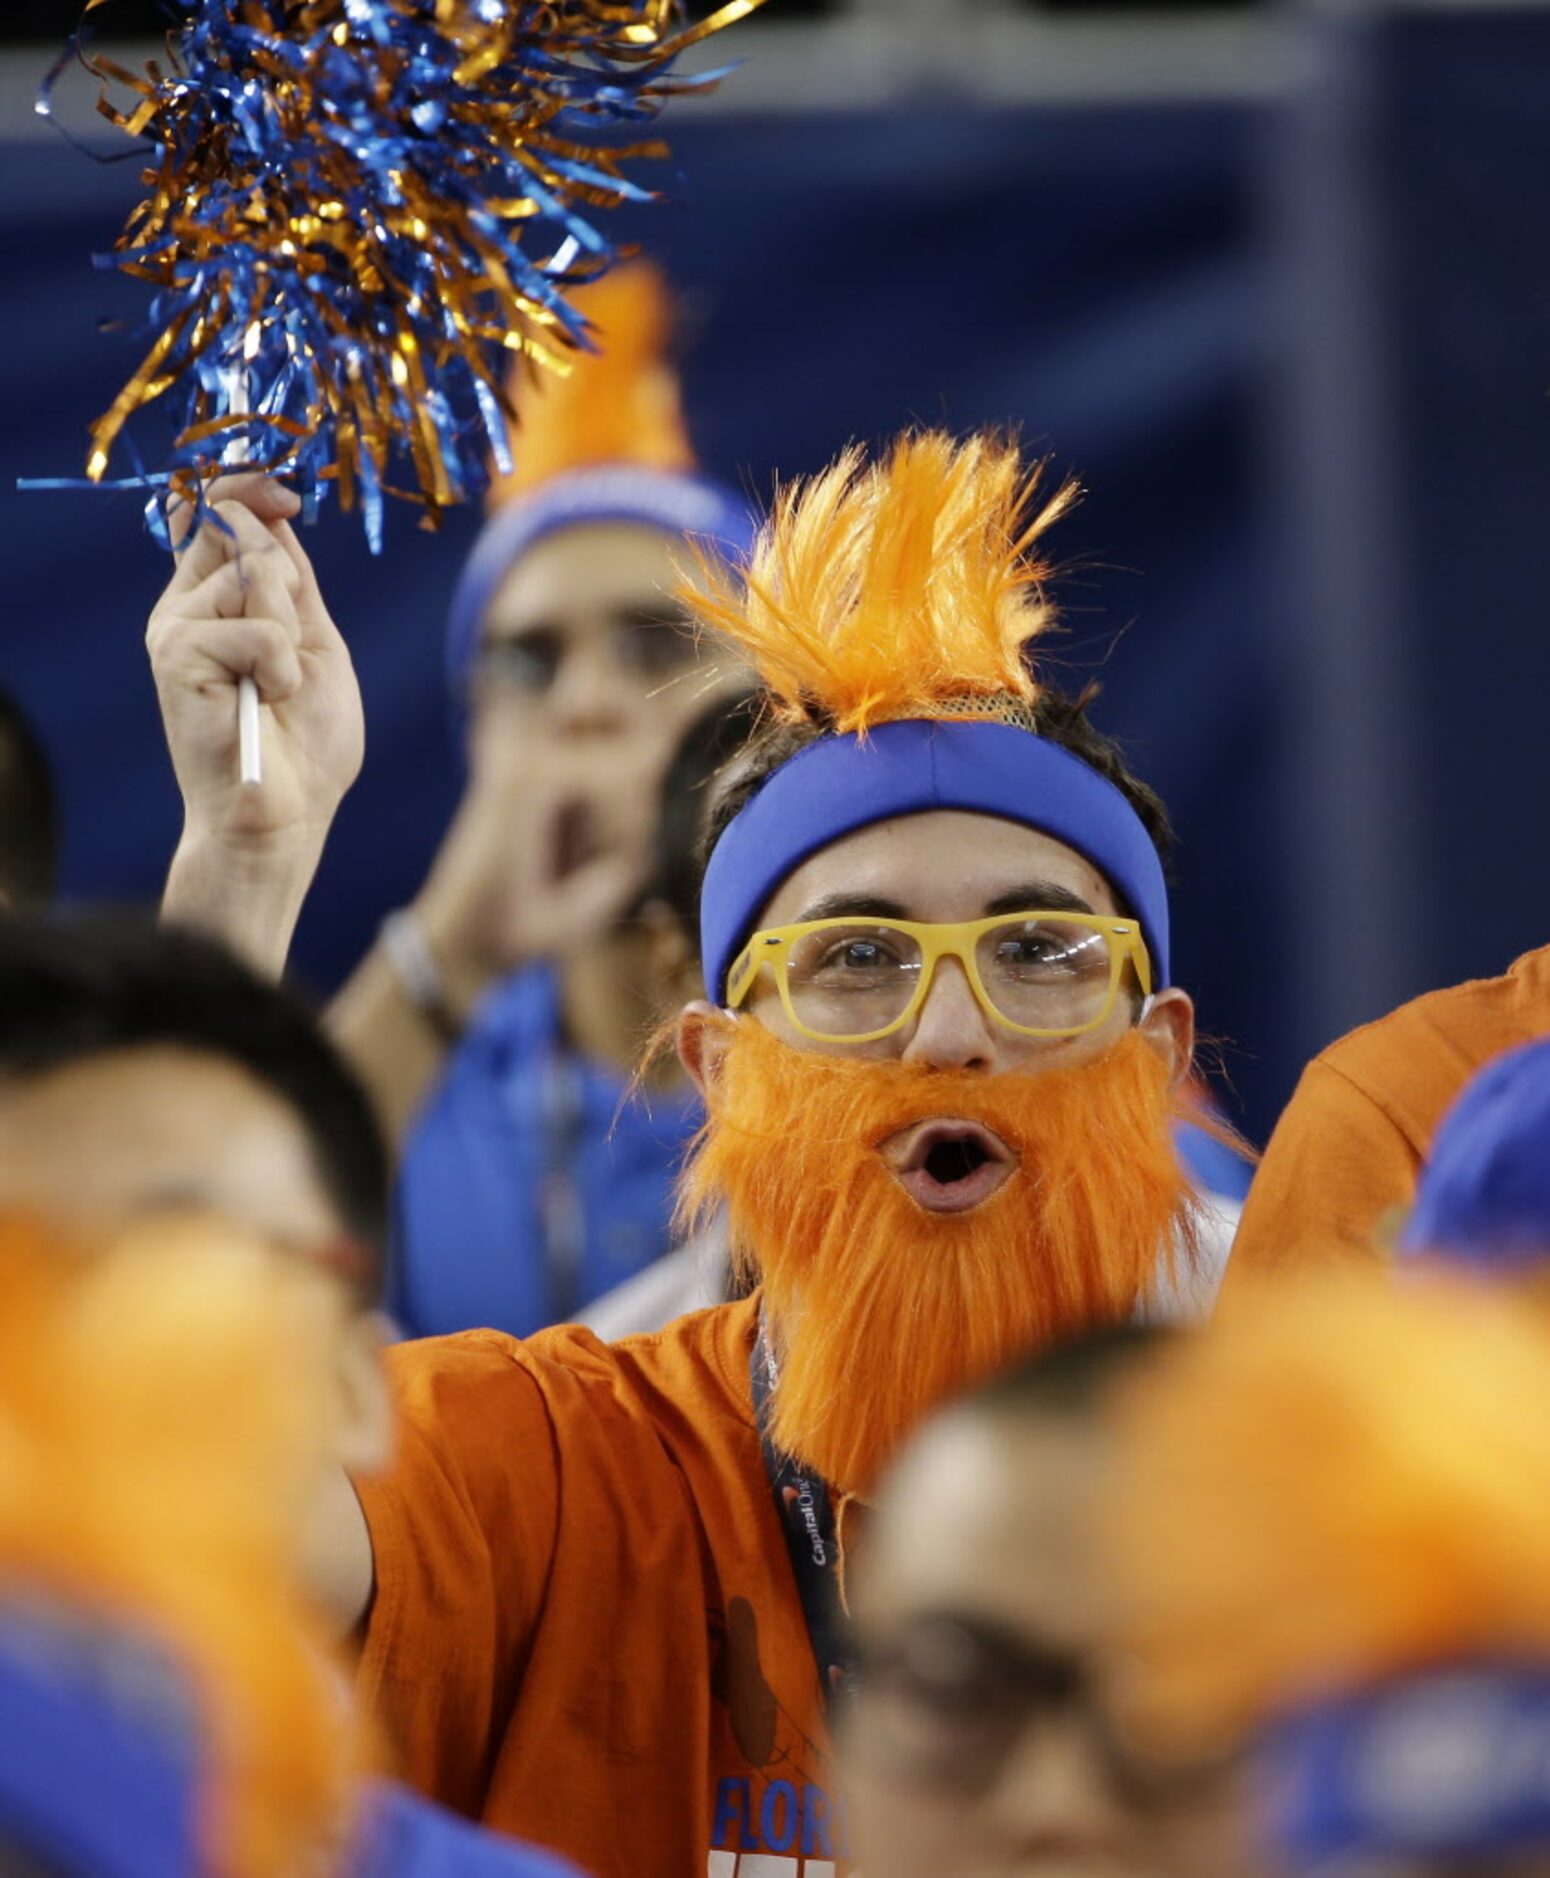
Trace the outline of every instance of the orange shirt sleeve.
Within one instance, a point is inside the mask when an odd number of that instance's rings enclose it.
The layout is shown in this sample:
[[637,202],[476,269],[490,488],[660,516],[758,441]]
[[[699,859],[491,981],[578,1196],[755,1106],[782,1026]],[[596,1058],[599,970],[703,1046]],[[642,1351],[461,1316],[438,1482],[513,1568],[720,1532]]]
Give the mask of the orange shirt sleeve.
[[373,1547],[375,1585],[358,1677],[362,1699],[383,1728],[399,1771],[416,1786],[455,1811],[477,1814],[521,1674],[553,1559],[559,1503],[554,1434],[543,1394],[514,1341],[491,1331],[398,1345],[386,1354],[399,1422],[395,1458],[385,1475],[355,1483]]
[[1251,1186],[1228,1265],[1225,1284],[1228,1288],[1256,1275],[1331,1255],[1372,1259],[1378,1230],[1395,1211],[1412,1203],[1421,1159],[1401,1125],[1337,1066],[1317,1058],[1307,1068],[1277,1126]]

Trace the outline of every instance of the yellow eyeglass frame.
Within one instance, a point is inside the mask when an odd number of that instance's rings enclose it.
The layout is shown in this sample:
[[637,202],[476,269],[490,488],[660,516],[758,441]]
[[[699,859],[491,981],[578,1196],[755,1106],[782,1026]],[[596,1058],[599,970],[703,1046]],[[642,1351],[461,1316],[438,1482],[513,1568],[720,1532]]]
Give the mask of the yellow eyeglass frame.
[[[1152,996],[1151,962],[1138,920],[1046,908],[996,915],[968,922],[932,923],[860,915],[821,919],[755,931],[727,975],[727,1009],[741,1009],[765,965],[771,969],[786,1017],[800,1034],[820,1043],[867,1043],[889,1036],[909,1023],[922,1007],[942,958],[956,958],[980,1007],[995,1023],[1019,1035],[1036,1038],[1064,1038],[1086,1034],[1102,1025],[1113,1010],[1126,963],[1132,964],[1143,998]],[[979,938],[1000,927],[1041,920],[1054,920],[1084,927],[1107,937],[1111,977],[1102,1007],[1095,1019],[1076,1027],[1034,1028],[1015,1023],[996,1008],[981,980],[976,954]],[[902,1012],[885,1026],[861,1033],[833,1034],[813,1030],[796,1014],[787,974],[792,946],[810,933],[860,926],[902,933],[915,941],[921,950],[919,980]]]

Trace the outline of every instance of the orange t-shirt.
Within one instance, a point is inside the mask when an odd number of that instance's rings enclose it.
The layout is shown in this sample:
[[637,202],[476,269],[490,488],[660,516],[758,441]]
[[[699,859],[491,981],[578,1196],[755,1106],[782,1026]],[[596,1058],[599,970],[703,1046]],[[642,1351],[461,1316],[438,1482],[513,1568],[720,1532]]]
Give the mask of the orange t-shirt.
[[1278,1124],[1250,1190],[1227,1270],[1226,1284],[1329,1253],[1373,1257],[1382,1231],[1413,1203],[1417,1178],[1440,1120],[1475,1072],[1503,1051],[1550,1032],[1550,946],[1525,954],[1501,977],[1470,982],[1428,994],[1340,1039],[1310,1063]]
[[522,1342],[489,1330],[397,1346],[388,1356],[400,1417],[399,1450],[387,1476],[357,1485],[372,1537],[377,1581],[361,1666],[362,1689],[416,1786],[461,1813],[560,1851],[598,1878],[828,1878],[844,1869],[815,1659],[759,1446],[748,1384],[757,1299],[693,1313],[660,1332],[605,1346],[580,1326],[547,1330]]

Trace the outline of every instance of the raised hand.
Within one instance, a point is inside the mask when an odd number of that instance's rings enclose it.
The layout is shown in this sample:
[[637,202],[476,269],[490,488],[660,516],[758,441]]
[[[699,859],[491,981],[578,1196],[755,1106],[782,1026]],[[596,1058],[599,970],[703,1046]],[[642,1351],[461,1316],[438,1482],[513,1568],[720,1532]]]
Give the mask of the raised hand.
[[585,742],[572,745],[502,734],[498,724],[484,726],[474,744],[470,785],[417,904],[417,911],[458,1003],[466,1009],[488,982],[536,958],[562,959],[587,946],[616,923],[649,880],[665,750],[659,733],[628,741],[609,739],[606,751]]
[[[151,615],[147,641],[167,739],[183,800],[185,825],[169,879],[165,913],[217,929],[265,969],[277,972],[339,802],[359,771],[365,744],[360,693],[347,648],[323,601],[313,569],[291,525],[300,500],[280,484],[245,473],[221,479],[210,492],[223,528],[210,521],[182,541],[172,577]],[[254,678],[262,703],[263,781],[255,787],[239,782],[236,687],[244,675]]]

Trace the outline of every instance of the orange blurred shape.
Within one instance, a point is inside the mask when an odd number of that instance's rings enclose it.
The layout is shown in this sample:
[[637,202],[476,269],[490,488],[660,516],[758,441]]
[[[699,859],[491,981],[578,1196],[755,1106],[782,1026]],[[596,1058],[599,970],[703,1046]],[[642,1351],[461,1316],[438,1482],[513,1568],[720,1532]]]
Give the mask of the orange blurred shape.
[[213,1878],[283,1878],[304,1868],[339,1829],[364,1747],[353,1727],[327,1627],[299,1591],[297,1517],[331,1450],[340,1287],[335,1279],[211,1220],[183,1217],[143,1221],[104,1240],[69,1240],[36,1220],[0,1215],[0,1598],[44,1601],[61,1613],[125,1628],[160,1644],[187,1677],[197,1706],[205,1771],[202,1869]]
[[1118,1393],[1118,1447],[1103,1519],[1135,1668],[1133,1720],[1158,1742],[1215,1750],[1286,1709],[1441,1659],[1474,1656],[1550,1661],[1550,1327],[1542,1297],[1465,1272],[1412,1266],[1403,1275],[1330,1265],[1244,1289],[1206,1330],[1173,1347]]
[[567,375],[519,357],[506,386],[518,416],[512,442],[515,471],[492,482],[487,502],[492,511],[563,474],[605,464],[625,464],[671,472],[692,473],[696,465],[683,414],[680,382],[670,358],[674,324],[674,302],[664,273],[652,263],[639,260],[617,267],[571,297],[590,322],[599,351],[572,353]]

